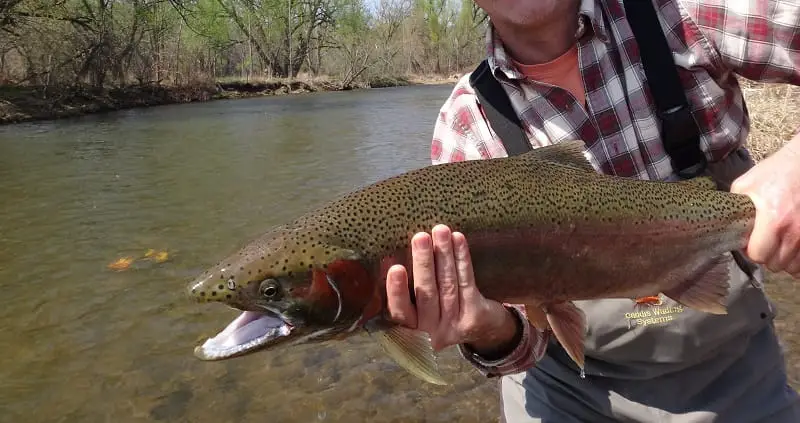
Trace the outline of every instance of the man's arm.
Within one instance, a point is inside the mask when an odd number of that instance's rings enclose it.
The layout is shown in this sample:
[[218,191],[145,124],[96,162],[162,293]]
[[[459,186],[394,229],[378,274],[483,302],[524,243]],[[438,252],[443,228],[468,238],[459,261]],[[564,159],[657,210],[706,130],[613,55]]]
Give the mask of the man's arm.
[[756,220],[746,248],[747,255],[756,262],[764,264],[774,272],[785,271],[800,280],[800,131],[783,148],[759,163],[735,181],[731,188],[731,192],[749,195],[756,206]]
[[[723,67],[745,78],[763,82],[786,83],[800,86],[800,2],[787,0],[678,0],[710,42],[710,52],[717,55]],[[731,187],[732,192],[749,195],[757,208],[756,221],[745,251],[750,258],[774,271],[785,271],[800,279],[800,131],[783,148],[758,164],[736,180]]]
[[515,333],[514,337],[504,345],[500,345],[493,351],[480,351],[471,345],[461,344],[458,347],[462,356],[487,377],[495,377],[522,372],[534,367],[537,362],[543,358],[549,341],[549,331],[540,331],[529,323],[522,305],[505,304],[505,306],[513,316],[515,324],[514,329]]
[[748,79],[764,82],[779,82],[800,85],[800,2],[788,0],[678,0],[686,9],[703,34],[710,40],[712,53],[717,55],[723,66]]

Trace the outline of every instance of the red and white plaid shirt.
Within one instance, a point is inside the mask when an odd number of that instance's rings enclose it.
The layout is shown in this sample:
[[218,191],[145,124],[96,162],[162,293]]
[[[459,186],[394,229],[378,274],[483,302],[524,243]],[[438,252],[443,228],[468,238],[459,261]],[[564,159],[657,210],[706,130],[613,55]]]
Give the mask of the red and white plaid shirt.
[[[487,32],[488,64],[506,91],[534,148],[579,138],[586,143],[588,158],[598,172],[619,176],[655,180],[672,180],[676,178],[660,138],[660,128],[635,41],[620,0],[582,0],[578,17],[580,25],[577,37],[579,64],[586,95],[585,108],[566,90],[526,79],[513,65],[491,25]],[[701,133],[701,147],[710,162],[718,161],[745,144],[749,130],[748,113],[735,75],[762,82],[779,82],[800,85],[800,4],[795,0],[654,0],[693,114]],[[488,125],[466,74],[460,80],[441,109],[434,131],[431,153],[432,164],[457,161],[503,157],[507,154],[500,140]],[[527,327],[519,347],[504,359],[489,363],[463,349],[461,353],[487,375],[501,375],[527,370],[542,356],[548,336]]]

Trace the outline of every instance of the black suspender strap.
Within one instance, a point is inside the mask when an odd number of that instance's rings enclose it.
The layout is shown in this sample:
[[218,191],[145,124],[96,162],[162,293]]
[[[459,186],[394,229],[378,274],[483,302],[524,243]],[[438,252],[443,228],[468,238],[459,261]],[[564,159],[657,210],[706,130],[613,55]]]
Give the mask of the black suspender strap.
[[683,177],[692,177],[705,170],[706,159],[700,147],[700,139],[697,125],[692,115],[674,61],[672,53],[658,19],[652,0],[624,0],[623,2],[628,21],[639,47],[639,51],[645,72],[662,124],[662,141],[667,154],[671,157],[673,167],[677,173]]
[[470,77],[470,83],[473,87],[490,124],[501,140],[509,156],[520,154],[532,149],[527,136],[522,128],[522,124],[507,95],[497,79],[493,76],[486,60],[483,60]]

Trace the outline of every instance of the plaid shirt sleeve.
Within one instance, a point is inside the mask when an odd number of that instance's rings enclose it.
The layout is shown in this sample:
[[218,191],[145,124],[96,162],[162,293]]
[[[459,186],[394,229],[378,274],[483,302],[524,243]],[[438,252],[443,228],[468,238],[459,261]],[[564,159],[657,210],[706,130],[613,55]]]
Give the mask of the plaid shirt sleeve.
[[451,94],[442,107],[435,125],[431,150],[431,158],[432,164],[502,157],[507,155],[500,139],[490,128],[477,101],[477,97],[469,83],[469,73],[459,80]]
[[459,345],[459,350],[462,356],[475,367],[486,377],[497,377],[526,371],[535,365],[545,354],[549,339],[550,331],[541,331],[531,325],[528,321],[523,306],[504,304],[522,323],[523,332],[519,344],[506,356],[496,360],[487,360],[470,350],[464,345]]
[[733,0],[681,0],[700,30],[711,42],[712,54],[716,53],[724,67],[748,79],[766,82],[778,82],[800,85],[800,3],[792,0],[755,0],[751,1]]
[[[502,143],[486,122],[476,96],[468,82],[468,74],[458,82],[450,96],[441,109],[435,126],[431,150],[431,159],[433,164],[470,160],[475,160],[506,156]],[[459,345],[459,349],[463,357],[487,377],[493,377],[522,372],[534,366],[544,356],[549,338],[549,332],[539,331],[528,322],[523,305],[504,304],[522,323],[523,331],[519,344],[506,356],[496,360],[487,360],[469,350],[465,345]]]

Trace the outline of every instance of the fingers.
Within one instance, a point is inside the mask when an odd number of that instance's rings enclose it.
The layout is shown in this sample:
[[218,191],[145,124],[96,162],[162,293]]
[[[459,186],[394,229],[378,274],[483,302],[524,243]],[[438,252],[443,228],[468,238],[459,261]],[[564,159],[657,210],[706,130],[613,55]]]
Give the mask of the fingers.
[[438,283],[438,291],[441,320],[445,324],[457,318],[459,311],[459,276],[456,270],[456,259],[453,254],[453,235],[448,227],[444,225],[437,225],[432,230],[433,246],[436,274],[436,279]]
[[766,264],[770,270],[776,269],[777,261],[777,256],[778,240],[774,239],[774,232],[768,226],[766,219],[756,219],[753,230],[752,230],[746,250],[746,254],[754,261],[758,263]]
[[795,279],[800,279],[800,259],[795,261],[788,267],[787,272],[788,273]]
[[456,269],[458,277],[459,291],[461,301],[470,302],[474,300],[480,294],[476,286],[474,276],[472,263],[467,241],[464,235],[459,232],[454,232],[452,235],[455,259],[457,264]]
[[744,174],[735,179],[731,184],[729,191],[736,194],[746,194],[751,185],[749,172],[745,172]]
[[432,240],[429,234],[423,232],[415,234],[411,241],[412,253],[412,270],[414,277],[414,288],[417,310],[417,328],[431,334],[435,333],[440,317],[439,299],[433,250]]
[[450,345],[463,342],[466,335],[476,323],[482,321],[483,300],[475,285],[472,263],[467,243],[463,233],[453,233],[446,225],[435,225],[430,234],[422,232],[418,233],[411,238],[412,267],[416,308],[411,302],[407,292],[402,292],[403,288],[407,290],[408,277],[401,265],[392,267],[387,278],[387,294],[390,298],[390,314],[394,320],[401,322],[414,323],[414,318],[408,317],[416,312],[416,329],[429,333],[432,347],[437,351]]
[[417,311],[411,301],[409,289],[408,276],[405,266],[400,265],[394,265],[388,270],[386,287],[387,293],[387,306],[391,320],[399,324],[413,329],[417,328]]
[[785,231],[781,240],[778,250],[776,267],[783,270],[792,275],[796,273],[800,272],[800,235],[792,231]]

